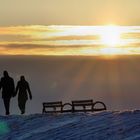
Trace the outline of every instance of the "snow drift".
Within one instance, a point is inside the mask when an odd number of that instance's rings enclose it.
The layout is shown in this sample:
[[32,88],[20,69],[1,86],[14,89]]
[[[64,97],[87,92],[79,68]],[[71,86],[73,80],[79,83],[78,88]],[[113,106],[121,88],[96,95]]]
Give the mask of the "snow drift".
[[21,115],[4,116],[0,116],[0,140],[140,140],[140,113],[139,109],[134,111],[125,111],[121,112],[117,111],[106,111],[98,113],[79,113],[55,114],[45,115],[39,114],[20,116]]

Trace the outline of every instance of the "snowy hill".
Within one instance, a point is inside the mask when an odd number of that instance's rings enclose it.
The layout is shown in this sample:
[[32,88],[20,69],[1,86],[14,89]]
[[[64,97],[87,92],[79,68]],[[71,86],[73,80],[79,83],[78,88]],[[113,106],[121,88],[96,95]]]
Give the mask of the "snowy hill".
[[0,140],[140,140],[140,111],[136,110],[134,111],[122,111],[124,112],[115,111],[113,112],[109,111],[97,113],[76,113],[72,114],[72,113],[67,114],[47,115],[38,114],[23,116],[14,115],[10,116],[0,116]]

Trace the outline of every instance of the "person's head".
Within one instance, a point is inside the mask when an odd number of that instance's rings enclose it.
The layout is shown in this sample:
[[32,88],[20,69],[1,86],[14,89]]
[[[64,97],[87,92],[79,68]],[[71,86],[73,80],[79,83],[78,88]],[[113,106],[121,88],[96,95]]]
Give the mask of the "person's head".
[[9,76],[7,71],[4,71],[3,73],[4,77],[8,77]]
[[21,81],[25,81],[25,77],[22,75],[20,78]]

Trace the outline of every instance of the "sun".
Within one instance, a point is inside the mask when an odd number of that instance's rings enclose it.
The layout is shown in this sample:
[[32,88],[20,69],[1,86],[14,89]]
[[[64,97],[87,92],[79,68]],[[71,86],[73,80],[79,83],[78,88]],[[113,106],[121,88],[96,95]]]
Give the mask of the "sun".
[[114,47],[120,44],[120,35],[121,35],[120,31],[119,26],[113,25],[107,25],[109,26],[105,26],[102,31],[100,35],[101,37],[101,42],[102,44],[107,46],[110,47]]

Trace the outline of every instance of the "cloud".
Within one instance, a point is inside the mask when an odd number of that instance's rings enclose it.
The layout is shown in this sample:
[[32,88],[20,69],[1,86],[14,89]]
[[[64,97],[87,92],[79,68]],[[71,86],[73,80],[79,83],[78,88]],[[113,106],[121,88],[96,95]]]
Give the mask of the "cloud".
[[45,26],[35,25],[31,25],[29,26],[17,26],[11,27],[13,26],[5,27],[0,27],[0,34],[3,34],[1,35],[6,34],[10,34],[8,35],[12,34],[11,35],[17,34],[16,35],[20,34],[24,35],[22,34],[29,34],[27,33],[32,34],[42,32],[48,32],[55,31],[49,27],[51,26]]
[[[103,32],[105,32],[106,26],[57,26],[55,25],[51,26],[34,25],[30,26],[26,26],[6,27],[0,27],[0,54],[15,54],[13,55],[22,54],[33,54],[38,55],[36,54],[49,55],[70,55],[91,54],[95,55],[100,53],[101,48],[107,48],[107,51],[109,51],[108,46],[107,46],[101,41],[102,33],[107,34]],[[123,45],[118,45],[117,48],[121,48],[122,51],[125,48],[129,48],[129,50],[135,49],[134,50],[130,52],[138,51],[139,54],[138,46],[140,42],[140,27],[138,26],[119,26],[116,28],[120,31],[121,35],[121,40]],[[131,45],[131,49],[130,48]]]

